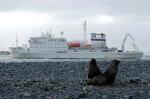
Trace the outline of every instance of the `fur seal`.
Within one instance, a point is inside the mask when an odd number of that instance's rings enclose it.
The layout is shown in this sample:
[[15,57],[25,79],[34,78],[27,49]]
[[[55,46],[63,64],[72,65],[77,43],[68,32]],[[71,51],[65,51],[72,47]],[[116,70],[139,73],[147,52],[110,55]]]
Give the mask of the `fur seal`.
[[96,76],[102,74],[98,67],[95,59],[94,58],[92,59],[91,60],[89,65],[88,78],[91,79]]
[[110,84],[114,83],[114,81],[118,71],[118,66],[120,62],[119,60],[113,60],[106,71],[104,72],[104,76],[105,75],[107,79],[106,79],[105,83]]
[[115,78],[117,74],[118,68],[118,64],[121,62],[117,60],[113,60],[106,71],[103,73],[101,73],[96,63],[96,60],[94,59],[92,59],[89,65],[89,71],[88,78],[91,78],[89,79],[88,79],[87,83],[90,85],[109,85],[113,83],[114,83]]
[[97,75],[91,79],[88,79],[87,82],[88,85],[104,85],[106,80],[106,77],[102,74],[98,75]]

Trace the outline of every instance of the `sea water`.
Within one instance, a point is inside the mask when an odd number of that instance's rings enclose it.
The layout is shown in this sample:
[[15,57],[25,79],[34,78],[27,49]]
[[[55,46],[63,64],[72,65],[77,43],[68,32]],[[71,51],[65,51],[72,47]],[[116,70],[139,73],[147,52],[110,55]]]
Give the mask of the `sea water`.
[[[11,57],[11,55],[0,55],[0,62],[7,62],[5,63],[10,62],[50,62],[48,61],[54,62],[58,62],[71,61],[77,61],[75,62],[81,61],[79,62],[84,61],[89,61],[89,59],[16,59]],[[142,57],[141,60],[150,60],[150,55],[146,55]]]
[[6,62],[4,63],[13,62],[59,62],[72,61],[76,62],[81,61],[79,62],[84,61],[90,61],[90,59],[20,59],[12,58],[11,55],[0,55],[0,62]]

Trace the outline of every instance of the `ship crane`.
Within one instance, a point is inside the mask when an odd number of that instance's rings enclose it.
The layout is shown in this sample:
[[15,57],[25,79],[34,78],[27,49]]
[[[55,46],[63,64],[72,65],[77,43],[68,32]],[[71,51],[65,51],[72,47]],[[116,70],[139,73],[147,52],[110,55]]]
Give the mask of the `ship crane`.
[[[127,38],[130,37],[133,41],[134,42],[135,40],[128,32],[125,36],[125,37],[122,43],[122,47],[121,51],[124,52],[124,48]],[[133,46],[135,50],[139,52],[139,50],[135,43],[134,43],[131,45]]]

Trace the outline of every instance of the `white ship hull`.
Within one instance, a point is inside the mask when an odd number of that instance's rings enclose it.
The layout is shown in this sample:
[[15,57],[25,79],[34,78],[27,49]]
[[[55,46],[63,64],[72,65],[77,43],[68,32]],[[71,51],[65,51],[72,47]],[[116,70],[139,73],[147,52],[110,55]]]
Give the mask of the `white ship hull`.
[[63,52],[45,51],[29,51],[25,49],[10,48],[12,56],[15,58],[32,59],[89,59],[94,58],[104,60],[110,60],[114,59],[127,60],[139,60],[143,55],[143,53],[141,52],[100,52],[96,51],[98,52],[82,51],[75,52],[71,51]]

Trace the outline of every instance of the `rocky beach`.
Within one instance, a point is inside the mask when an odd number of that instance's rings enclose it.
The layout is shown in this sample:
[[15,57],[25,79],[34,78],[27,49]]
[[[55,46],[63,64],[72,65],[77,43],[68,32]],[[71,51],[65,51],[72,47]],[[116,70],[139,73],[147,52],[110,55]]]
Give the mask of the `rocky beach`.
[[[150,98],[150,61],[148,60],[143,60],[139,61],[121,61],[119,65],[119,68],[118,73],[116,77],[115,83],[111,86],[88,86],[87,83],[87,75],[89,62],[88,61],[84,62],[73,62],[69,61],[59,62],[7,62],[9,63],[1,62],[0,65],[0,99],[146,99]],[[99,61],[97,62],[99,66],[103,71],[107,69],[107,68],[110,63],[110,61]]]

